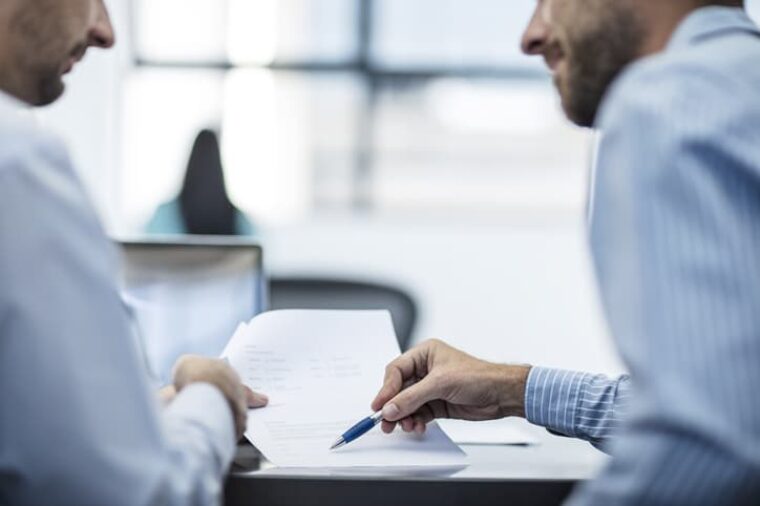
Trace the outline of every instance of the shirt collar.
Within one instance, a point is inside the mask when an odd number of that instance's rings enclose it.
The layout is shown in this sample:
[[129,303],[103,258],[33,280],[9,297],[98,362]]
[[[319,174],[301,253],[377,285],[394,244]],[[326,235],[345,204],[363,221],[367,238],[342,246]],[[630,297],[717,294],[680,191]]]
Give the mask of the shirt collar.
[[704,39],[720,34],[734,32],[750,32],[760,35],[760,31],[757,26],[749,17],[743,8],[737,7],[710,6],[695,10],[678,26],[667,47],[670,50],[691,46]]
[[34,107],[1,90],[0,91],[0,115],[4,118],[31,121],[36,123],[36,116]]
[[10,107],[15,109],[18,108],[26,108],[30,107],[23,102],[2,90],[0,88],[0,104],[6,107]]

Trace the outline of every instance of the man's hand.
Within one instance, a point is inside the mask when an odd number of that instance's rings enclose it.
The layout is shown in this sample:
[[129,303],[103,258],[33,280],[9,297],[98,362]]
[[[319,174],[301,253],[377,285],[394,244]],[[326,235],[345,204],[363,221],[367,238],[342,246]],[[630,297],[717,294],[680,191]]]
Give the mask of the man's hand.
[[403,354],[386,367],[384,385],[372,403],[372,410],[383,410],[382,430],[387,433],[392,432],[397,424],[401,425],[404,431],[423,433],[427,423],[438,418],[451,418],[477,421],[502,418],[508,416],[524,416],[524,403],[525,387],[530,366],[514,366],[489,363],[470,356],[438,340],[433,340],[424,343]]
[[225,362],[221,360],[188,355],[180,358],[175,365],[173,373],[174,381],[173,387],[178,394],[185,387],[192,383],[203,382],[214,385],[221,391],[228,401],[233,414],[237,438],[242,437],[246,427],[248,409],[267,406],[268,399],[265,395],[254,392],[243,384],[235,371]]

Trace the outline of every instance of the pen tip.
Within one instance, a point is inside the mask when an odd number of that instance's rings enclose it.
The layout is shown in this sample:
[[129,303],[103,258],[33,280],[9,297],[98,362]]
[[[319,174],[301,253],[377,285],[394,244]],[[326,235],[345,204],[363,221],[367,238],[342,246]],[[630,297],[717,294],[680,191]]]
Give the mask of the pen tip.
[[341,438],[337,440],[330,448],[331,451],[341,447],[345,445],[346,443],[344,439],[342,438]]

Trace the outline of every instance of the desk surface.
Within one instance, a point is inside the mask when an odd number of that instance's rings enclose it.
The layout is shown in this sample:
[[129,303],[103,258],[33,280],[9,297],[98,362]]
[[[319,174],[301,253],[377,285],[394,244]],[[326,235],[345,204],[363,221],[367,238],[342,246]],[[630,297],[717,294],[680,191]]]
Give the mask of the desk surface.
[[560,504],[577,482],[591,478],[605,461],[605,456],[585,442],[552,436],[537,427],[530,427],[531,431],[541,443],[529,446],[461,446],[469,456],[469,466],[457,468],[409,468],[327,469],[288,469],[272,468],[256,459],[251,448],[241,448],[227,483],[225,505],[269,505],[372,506],[392,503],[425,506],[511,504]]

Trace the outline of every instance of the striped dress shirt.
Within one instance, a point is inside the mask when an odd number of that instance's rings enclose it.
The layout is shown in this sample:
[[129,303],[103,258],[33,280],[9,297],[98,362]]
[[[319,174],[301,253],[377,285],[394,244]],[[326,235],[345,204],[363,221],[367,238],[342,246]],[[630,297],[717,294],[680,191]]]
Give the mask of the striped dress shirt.
[[573,504],[673,505],[760,504],[760,31],[740,8],[709,7],[696,10],[679,26],[664,52],[632,64],[615,82],[604,100],[597,125],[601,132],[591,228],[592,252],[606,318],[631,375],[613,379],[598,375],[541,368],[532,369],[526,391],[527,420],[559,433],[588,440],[613,455],[599,477],[579,488],[569,502]]

